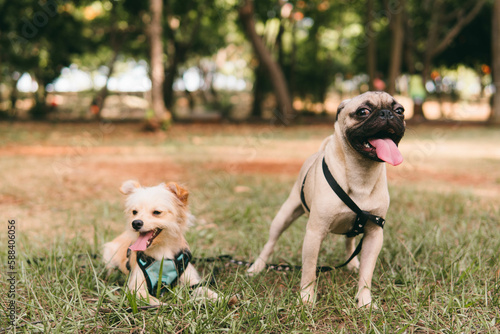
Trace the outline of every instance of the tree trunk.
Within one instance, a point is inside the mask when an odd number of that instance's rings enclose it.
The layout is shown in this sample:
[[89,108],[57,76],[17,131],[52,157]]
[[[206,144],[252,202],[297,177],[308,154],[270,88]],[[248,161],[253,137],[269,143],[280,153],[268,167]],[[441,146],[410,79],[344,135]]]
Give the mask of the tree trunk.
[[174,93],[173,88],[174,82],[178,72],[178,67],[181,61],[179,53],[178,47],[172,40],[172,46],[168,48],[173,52],[169,52],[170,61],[165,71],[165,80],[163,89],[164,93],[165,106],[171,110],[174,105]]
[[403,39],[404,41],[404,57],[406,65],[408,69],[409,74],[411,75],[415,74],[415,60],[414,62],[415,55],[415,51],[416,47],[413,39],[414,35],[413,30],[413,26],[406,12],[403,12],[404,20],[405,31],[404,35],[407,37]]
[[289,76],[289,90],[293,95],[296,89],[295,78],[296,57],[297,47],[296,28],[296,24],[295,20],[293,21],[292,22],[292,34],[291,39],[292,37],[292,44],[290,57]]
[[495,0],[493,8],[492,23],[492,66],[493,80],[495,88],[495,92],[493,96],[492,108],[489,120],[490,123],[500,124],[500,0]]
[[254,78],[253,93],[253,104],[251,114],[252,117],[259,119],[261,119],[263,115],[262,106],[262,102],[264,98],[263,80],[265,80],[265,74],[262,68],[261,63],[254,69],[254,74],[255,80]]
[[10,102],[10,106],[9,115],[13,117],[11,118],[16,118],[17,114],[16,104],[18,99],[18,91],[17,86],[19,79],[19,77],[17,77],[13,82],[12,89],[10,93],[10,98],[9,96]]
[[392,33],[389,68],[388,75],[388,85],[387,92],[393,96],[396,92],[396,80],[400,73],[401,69],[403,48],[404,38],[404,24],[403,20],[404,12],[405,5],[404,0],[401,0],[396,3],[395,11],[392,15],[390,23],[390,27]]
[[112,57],[108,64],[108,72],[104,86],[101,89],[94,98],[92,102],[91,111],[95,116],[98,120],[102,120],[102,110],[104,106],[105,101],[109,93],[108,88],[108,84],[110,79],[114,72],[116,62],[123,43],[123,39],[118,40],[118,33],[116,9],[116,5],[113,5],[111,12],[110,40],[110,45],[112,49],[113,53]]
[[292,101],[282,69],[279,66],[273,59],[269,51],[255,29],[253,1],[251,0],[245,0],[243,5],[239,10],[239,16],[245,28],[246,33],[253,47],[254,51],[258,58],[260,63],[266,70],[274,91],[276,97],[278,108],[280,114],[277,115],[282,123],[287,124],[289,123],[293,116]]
[[162,24],[163,4],[163,0],[150,0],[151,21],[149,29],[151,53],[151,57],[150,61],[151,71],[152,91],[151,89],[152,99],[152,107],[154,115],[148,122],[148,126],[153,130],[157,130],[171,120],[171,115],[167,110],[165,106],[163,95],[164,72],[163,57]]
[[104,86],[101,89],[93,100],[92,105],[96,109],[91,109],[92,112],[98,120],[102,120],[102,110],[104,106],[105,101],[108,96],[109,92],[107,87],[110,79],[113,74],[118,56],[119,49],[114,49],[112,58],[108,65],[108,72]]
[[371,91],[375,90],[374,84],[374,80],[376,77],[376,34],[374,30],[375,13],[374,8],[374,0],[367,0],[367,11],[365,28],[365,32],[367,40],[367,73],[369,77],[369,88]]
[[442,20],[442,2],[443,1],[439,0],[434,1],[431,9],[430,22],[429,29],[427,35],[425,52],[423,56],[423,63],[422,78],[424,86],[430,76],[430,71],[433,58],[435,54],[433,50],[439,42],[438,41],[440,29],[442,29],[441,18]]
[[47,92],[45,88],[46,84],[41,75],[36,70],[34,74],[37,84],[38,84],[38,88],[36,92],[34,92],[34,99],[35,105],[30,109],[30,114],[33,119],[40,120],[45,119],[49,113],[52,109],[47,106],[46,100],[47,96]]
[[[171,28],[168,24],[164,26],[167,30],[166,36],[171,36],[169,41],[167,43],[167,48],[166,52],[168,57],[168,65],[165,71],[165,81],[163,87],[165,106],[172,111],[172,115],[175,119],[175,110],[173,110],[175,103],[175,96],[173,86],[178,73],[179,66],[185,62],[189,51],[192,47],[201,26],[202,16],[204,6],[200,5],[198,9],[199,12],[195,19],[191,17],[186,26],[190,27],[192,20],[195,20],[191,27],[188,40],[184,34],[182,40],[175,40],[176,35],[175,30]],[[172,8],[167,8],[167,15],[173,15]]]
[[[465,10],[463,8],[459,8],[453,12],[449,13],[446,13],[443,5],[444,1],[442,0],[435,0],[432,4],[431,10],[430,25],[427,37],[426,48],[423,61],[422,82],[424,86],[431,74],[433,60],[438,54],[442,53],[457,36],[463,28],[471,22],[479,13],[486,1],[484,0],[471,1],[472,8]],[[451,19],[456,19],[456,22],[448,29],[446,31],[445,35],[440,39],[440,35],[443,29],[443,23]],[[425,115],[415,112],[414,115],[423,119],[425,119]]]

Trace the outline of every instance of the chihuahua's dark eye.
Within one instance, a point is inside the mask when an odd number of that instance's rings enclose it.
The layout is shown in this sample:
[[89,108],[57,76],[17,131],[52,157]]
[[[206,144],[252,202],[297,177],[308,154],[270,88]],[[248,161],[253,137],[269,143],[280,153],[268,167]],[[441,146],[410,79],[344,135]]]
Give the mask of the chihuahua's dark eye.
[[357,110],[356,115],[364,117],[368,116],[371,112],[371,110],[367,108],[364,108]]
[[135,215],[139,212],[137,210],[133,210],[132,213],[134,215]]
[[399,115],[403,115],[404,113],[404,109],[402,107],[398,107],[400,108],[395,109],[395,112]]
[[160,211],[155,210],[154,212],[153,210],[153,215],[157,216],[160,215],[161,215],[162,212]]

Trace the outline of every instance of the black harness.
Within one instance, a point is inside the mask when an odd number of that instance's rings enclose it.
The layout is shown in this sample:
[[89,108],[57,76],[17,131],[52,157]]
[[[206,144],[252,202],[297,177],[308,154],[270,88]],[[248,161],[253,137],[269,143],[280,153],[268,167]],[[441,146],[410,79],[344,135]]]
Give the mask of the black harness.
[[[323,173],[329,185],[339,198],[357,215],[354,223],[350,231],[344,234],[348,237],[354,237],[360,234],[364,234],[364,229],[368,220],[383,228],[385,224],[385,220],[381,217],[372,214],[366,211],[361,210],[344,191],[337,182],[330,171],[323,156],[322,165]],[[348,264],[361,250],[364,236],[363,236],[350,258],[344,263],[335,267],[336,268],[342,267]],[[305,209],[309,212],[311,212],[306,202],[304,192],[304,187],[309,170],[308,170],[302,183],[300,198]]]

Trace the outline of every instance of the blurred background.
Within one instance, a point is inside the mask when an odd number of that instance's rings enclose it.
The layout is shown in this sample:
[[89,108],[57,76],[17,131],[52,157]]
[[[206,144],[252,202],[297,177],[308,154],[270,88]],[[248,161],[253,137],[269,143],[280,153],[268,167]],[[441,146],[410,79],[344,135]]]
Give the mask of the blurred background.
[[253,122],[274,119],[286,124],[334,117],[338,103],[344,99],[369,90],[383,90],[395,95],[406,108],[407,118],[415,121],[440,120],[500,122],[500,99],[494,83],[500,75],[499,0],[342,0],[338,1],[190,0],[108,1],[72,0],[0,0],[0,118],[14,120],[142,120],[153,130],[173,121],[216,121]]

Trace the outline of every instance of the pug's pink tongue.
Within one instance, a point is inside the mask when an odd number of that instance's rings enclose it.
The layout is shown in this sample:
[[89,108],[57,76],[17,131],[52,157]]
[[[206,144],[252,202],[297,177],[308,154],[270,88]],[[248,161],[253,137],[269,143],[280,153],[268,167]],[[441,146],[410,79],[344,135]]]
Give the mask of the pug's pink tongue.
[[154,232],[154,230],[152,230],[152,231],[144,233],[140,233],[138,238],[135,243],[130,246],[129,249],[131,249],[133,251],[143,251],[147,249],[147,245],[148,241],[152,236]]
[[397,146],[394,141],[388,138],[382,139],[370,139],[369,142],[371,145],[375,147],[378,158],[392,165],[396,166],[402,163],[403,158]]

